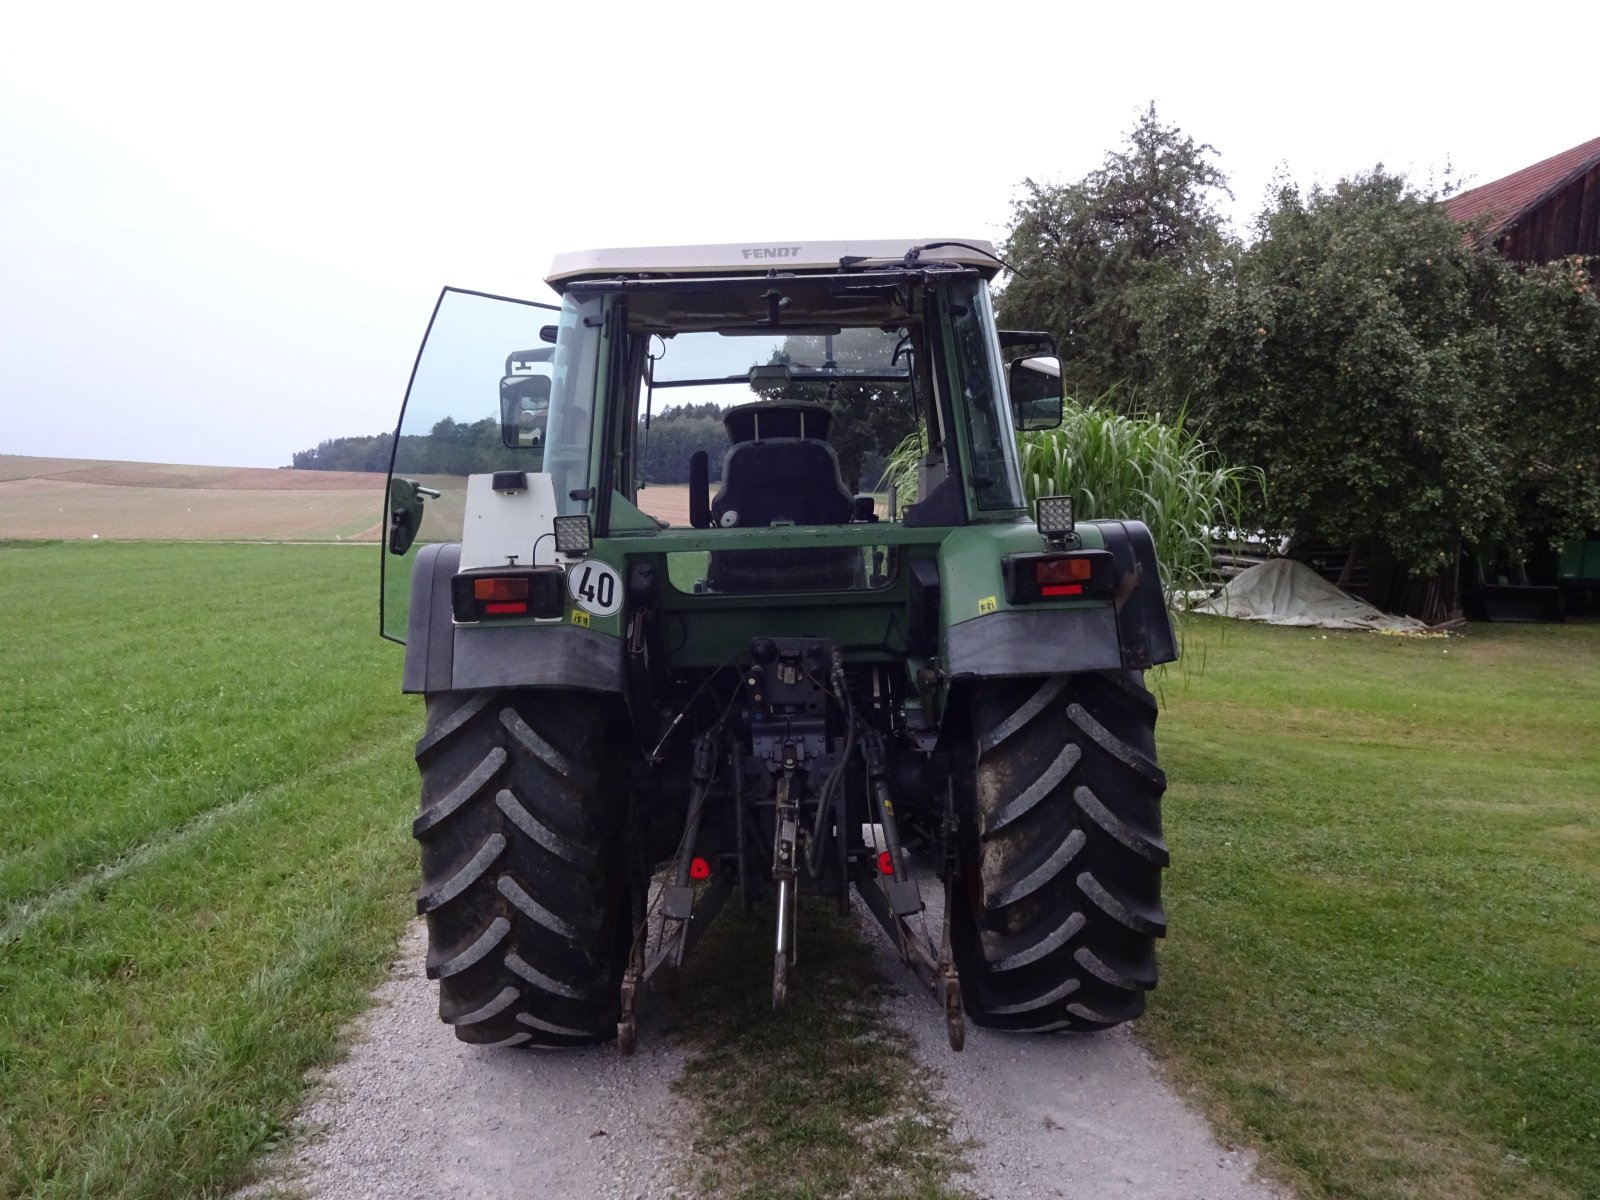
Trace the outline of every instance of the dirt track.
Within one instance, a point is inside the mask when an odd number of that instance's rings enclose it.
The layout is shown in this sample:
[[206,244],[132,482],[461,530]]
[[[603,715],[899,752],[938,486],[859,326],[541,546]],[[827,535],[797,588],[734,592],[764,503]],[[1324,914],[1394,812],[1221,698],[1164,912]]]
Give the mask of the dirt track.
[[568,1200],[656,1199],[671,1194],[677,1152],[670,1136],[674,1098],[670,1084],[681,1072],[682,1057],[645,1017],[637,1055],[624,1059],[613,1045],[553,1054],[479,1048],[459,1043],[437,1017],[437,988],[422,976],[425,934],[419,921],[402,941],[390,980],[377,990],[374,1007],[358,1024],[350,1058],[330,1074],[326,1091],[302,1115],[308,1130],[326,1133],[307,1142],[288,1160],[282,1182],[302,1189],[314,1200],[491,1200],[548,1196]]
[[[689,1177],[680,1138],[683,1098],[671,1090],[683,1059],[647,1015],[636,1057],[622,1059],[611,1046],[554,1055],[473,1048],[457,1042],[436,1018],[436,988],[421,977],[424,935],[415,924],[400,947],[393,978],[377,991],[375,1008],[361,1021],[350,1059],[331,1073],[328,1090],[305,1113],[306,1124],[325,1133],[297,1150],[282,1181],[303,1188],[311,1200],[554,1197],[576,1200],[674,1196]],[[1283,1193],[1254,1181],[1250,1155],[1218,1145],[1205,1123],[1164,1082],[1134,1033],[1125,1028],[1096,1036],[1002,1036],[971,1028],[963,1054],[946,1047],[942,1017],[874,928],[870,935],[882,971],[903,985],[890,1017],[915,1037],[919,1058],[943,1076],[958,1138],[971,1139],[974,1175],[963,1182],[986,1200],[1032,1196],[1117,1200],[1283,1200]]]
[[[975,1173],[965,1182],[986,1200],[1008,1200],[1012,1197],[1056,1197],[1101,1200],[1288,1200],[1288,1194],[1255,1179],[1252,1155],[1219,1144],[1205,1121],[1168,1086],[1130,1025],[1091,1035],[1013,1035],[969,1027],[964,1051],[949,1051],[942,1012],[899,963],[898,953],[856,902],[882,973],[904,985],[892,1006],[891,1018],[915,1038],[920,1060],[943,1076],[945,1096],[956,1116],[955,1136],[975,1143],[969,1157]],[[939,921],[942,905],[938,882],[930,875],[920,882],[930,920]]]

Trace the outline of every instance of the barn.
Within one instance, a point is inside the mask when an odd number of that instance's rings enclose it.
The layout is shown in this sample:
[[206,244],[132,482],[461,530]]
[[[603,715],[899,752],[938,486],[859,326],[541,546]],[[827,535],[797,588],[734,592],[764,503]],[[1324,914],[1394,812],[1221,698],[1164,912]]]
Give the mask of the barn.
[[1444,203],[1445,211],[1458,222],[1475,225],[1502,256],[1514,262],[1541,263],[1572,255],[1600,256],[1600,136],[1496,180],[1448,198]]

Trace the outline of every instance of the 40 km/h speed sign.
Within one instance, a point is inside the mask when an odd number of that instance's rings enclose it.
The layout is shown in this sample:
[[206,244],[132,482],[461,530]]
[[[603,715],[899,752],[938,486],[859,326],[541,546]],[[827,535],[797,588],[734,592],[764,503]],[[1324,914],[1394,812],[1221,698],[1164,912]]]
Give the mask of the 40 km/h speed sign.
[[585,559],[568,570],[569,594],[576,605],[588,613],[599,616],[610,616],[620,609],[622,601],[622,587],[619,573],[606,563],[592,559]]

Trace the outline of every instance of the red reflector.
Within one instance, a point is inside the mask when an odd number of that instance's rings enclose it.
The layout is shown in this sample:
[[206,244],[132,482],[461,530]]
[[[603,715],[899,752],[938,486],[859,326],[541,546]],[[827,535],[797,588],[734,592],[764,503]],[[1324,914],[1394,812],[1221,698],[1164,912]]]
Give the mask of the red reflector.
[[1041,596],[1046,597],[1076,596],[1082,595],[1084,590],[1083,584],[1062,584],[1045,586],[1041,587]]
[[892,856],[889,851],[885,850],[880,853],[878,857],[877,863],[880,874],[887,876],[893,875],[894,871],[894,865]]
[[1045,588],[1044,594],[1049,595],[1048,586],[1088,582],[1092,576],[1092,559],[1067,557],[1037,561],[1034,565],[1035,582]]
[[710,863],[703,857],[697,856],[691,859],[689,873],[691,878],[698,881],[704,881],[711,877],[712,871]]
[[528,605],[524,602],[491,602],[484,606],[485,613],[489,615],[502,615],[525,614],[528,610]]
[[[525,577],[518,578],[478,578],[473,581],[474,598],[479,601],[505,602],[510,601],[527,601],[529,594],[529,580]],[[492,608],[488,611],[496,611]]]

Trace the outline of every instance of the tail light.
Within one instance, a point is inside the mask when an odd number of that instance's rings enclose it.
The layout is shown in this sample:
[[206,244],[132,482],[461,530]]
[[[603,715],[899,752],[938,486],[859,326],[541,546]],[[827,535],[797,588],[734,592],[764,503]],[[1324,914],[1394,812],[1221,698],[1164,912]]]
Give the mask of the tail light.
[[1052,601],[1105,597],[1113,591],[1113,557],[1107,551],[1079,551],[1067,553],[1022,554],[1006,556],[1002,563],[1008,603],[1015,605]]
[[486,620],[533,617],[548,618],[561,616],[565,608],[565,572],[558,565],[514,570],[458,574],[452,580],[452,609],[456,621],[474,623]]

